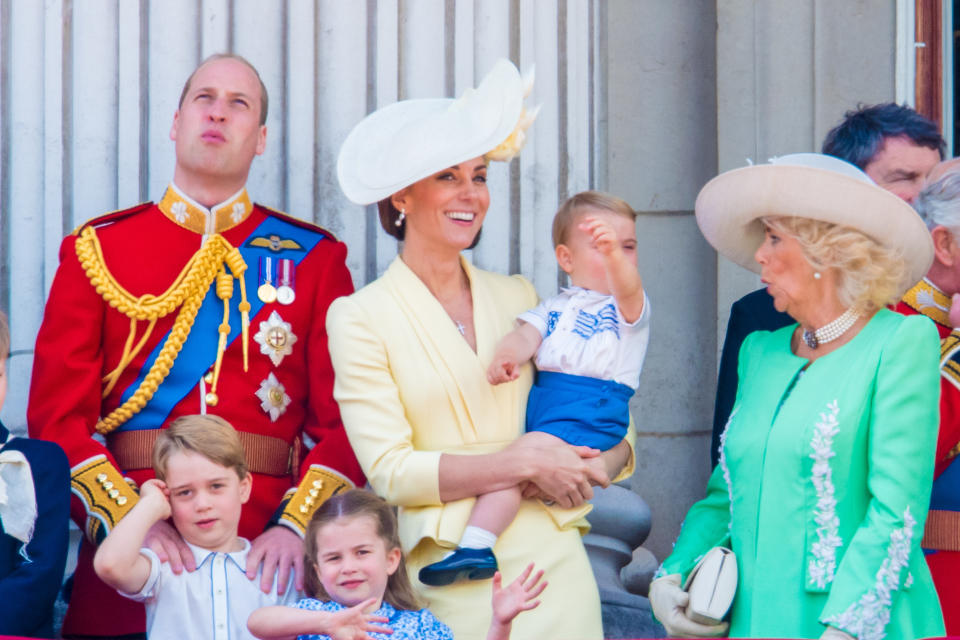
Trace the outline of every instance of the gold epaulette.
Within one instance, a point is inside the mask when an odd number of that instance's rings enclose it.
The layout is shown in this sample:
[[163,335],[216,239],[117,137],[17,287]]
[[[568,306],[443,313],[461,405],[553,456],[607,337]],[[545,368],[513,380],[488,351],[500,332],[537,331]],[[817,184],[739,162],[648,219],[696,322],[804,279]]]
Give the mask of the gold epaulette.
[[332,496],[355,487],[354,483],[338,472],[326,466],[315,464],[310,466],[298,488],[289,499],[281,515],[281,519],[304,536],[309,521],[317,508]]
[[85,534],[90,541],[98,545],[122,517],[131,510],[138,500],[138,496],[135,490],[109,461],[106,456],[101,454],[82,462],[71,469],[71,490],[83,502],[86,512]]

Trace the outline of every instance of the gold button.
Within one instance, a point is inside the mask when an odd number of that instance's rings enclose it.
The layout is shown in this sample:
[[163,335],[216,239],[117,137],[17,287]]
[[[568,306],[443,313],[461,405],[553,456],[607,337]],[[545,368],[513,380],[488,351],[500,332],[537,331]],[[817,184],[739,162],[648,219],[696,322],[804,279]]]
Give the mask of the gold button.
[[308,492],[311,497],[316,498],[318,497],[319,493],[318,489],[312,489]]
[[98,483],[102,483],[106,481],[108,477],[107,474],[103,473],[99,473],[95,478]]
[[306,505],[302,505],[299,507],[299,511],[303,514],[309,513],[308,512],[309,510],[307,506]]
[[106,481],[102,483],[102,486],[104,490],[109,490],[113,488],[114,486],[112,482],[110,481]]
[[216,406],[219,400],[218,395],[212,392],[208,392],[205,396],[205,401],[207,405],[212,406]]
[[110,489],[107,494],[110,499],[116,499],[120,494],[118,490],[116,489]]
[[214,378],[212,370],[203,377],[204,382],[209,385],[213,383],[213,378]]
[[120,506],[124,506],[127,502],[128,501],[127,497],[123,496],[121,496],[116,499],[116,503]]
[[317,479],[319,480],[315,480],[312,482],[312,486],[318,489],[322,488],[323,484],[322,480]]

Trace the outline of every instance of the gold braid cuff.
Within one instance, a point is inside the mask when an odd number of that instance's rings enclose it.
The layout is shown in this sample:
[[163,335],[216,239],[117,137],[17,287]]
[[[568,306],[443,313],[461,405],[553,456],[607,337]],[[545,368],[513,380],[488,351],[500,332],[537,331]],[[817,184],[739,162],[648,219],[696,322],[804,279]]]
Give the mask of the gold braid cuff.
[[279,519],[299,532],[302,537],[305,533],[306,528],[315,510],[329,498],[344,491],[355,488],[353,482],[333,469],[320,464],[313,464],[309,468],[299,486],[289,499]]
[[138,499],[136,491],[113,466],[103,454],[84,461],[71,469],[71,491],[83,502],[87,515],[85,534],[90,541],[98,544],[112,529],[116,524],[134,505]]
[[[93,227],[88,226],[81,231],[76,241],[77,256],[91,284],[106,302],[131,320],[130,331],[121,360],[117,367],[104,378],[105,394],[110,392],[121,375],[145,343],[157,320],[181,307],[172,328],[159,354],[140,386],[129,399],[96,424],[96,430],[102,434],[110,433],[144,408],[168,374],[189,334],[198,311],[209,288],[226,263],[234,278],[241,279],[241,302],[239,306],[243,319],[243,334],[244,360],[246,360],[250,305],[247,300],[242,278],[247,266],[238,250],[219,234],[213,234],[191,258],[169,288],[158,296],[148,294],[138,297],[132,295],[119,284],[107,268],[100,243]],[[145,334],[133,348],[138,321],[145,321],[149,323]],[[218,362],[222,357],[222,351],[226,346],[222,341],[218,346]],[[225,287],[218,287],[218,291],[225,291]]]

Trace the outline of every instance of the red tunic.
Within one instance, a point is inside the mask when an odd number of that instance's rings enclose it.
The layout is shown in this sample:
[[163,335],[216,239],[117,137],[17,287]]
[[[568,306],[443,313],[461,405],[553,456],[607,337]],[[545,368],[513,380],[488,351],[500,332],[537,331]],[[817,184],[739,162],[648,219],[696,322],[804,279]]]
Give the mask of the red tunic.
[[[960,380],[949,358],[942,358],[941,373],[940,422],[937,447],[934,486],[930,509],[940,511],[956,511],[956,505],[960,503],[960,486],[955,481],[960,464],[956,455],[956,447],[960,441]],[[941,603],[947,634],[951,636],[960,635],[960,551],[928,549],[932,517],[928,522],[928,533],[923,540],[927,560]],[[896,311],[907,315],[922,314],[934,320],[940,335],[943,349],[948,349],[960,336],[960,331],[951,329],[947,316],[951,302],[950,297],[937,289],[929,281],[924,280],[910,290],[896,307]],[[942,351],[942,356],[949,355]]]
[[[103,440],[94,437],[96,424],[135,390],[178,315],[179,308],[158,320],[148,340],[120,377],[113,390],[102,398],[103,378],[118,365],[130,332],[131,320],[108,304],[92,285],[77,256],[78,234],[66,237],[37,340],[28,413],[30,435],[59,443],[67,453],[72,469],[72,517],[85,533],[64,634],[113,635],[144,632],[143,606],[120,597],[92,574],[93,547],[136,502],[136,494],[124,478],[139,483],[154,476],[148,461],[130,462],[131,442],[122,455],[113,437],[163,427],[178,416],[208,412],[224,417],[239,431],[274,437],[280,448],[267,451],[258,440],[246,448],[248,456],[264,458],[275,467],[271,473],[254,473],[253,492],[240,521],[240,535],[253,539],[272,521],[300,532],[316,507],[333,492],[364,483],[364,477],[347,440],[332,393],[334,375],[328,354],[325,315],[331,300],[354,291],[345,263],[346,247],[324,230],[250,203],[245,190],[210,213],[171,187],[159,205],[147,204],[93,221],[105,265],[117,283],[134,296],[159,295],[169,288],[212,231],[243,251],[247,266],[246,291],[253,308],[250,321],[249,368],[244,372],[242,338],[234,337],[224,352],[215,406],[205,404],[225,302],[212,295],[203,301],[206,311],[212,306],[217,319],[204,330],[198,318],[182,351],[149,405]],[[295,259],[294,302],[262,304],[256,297],[261,258],[270,258],[275,273],[279,259]],[[234,313],[233,330],[239,329],[240,284],[236,280],[229,306]],[[309,449],[296,470],[286,464],[301,438]],[[279,326],[287,349],[273,350],[263,335]],[[150,444],[131,449],[142,459]],[[139,321],[136,342],[148,323]]]

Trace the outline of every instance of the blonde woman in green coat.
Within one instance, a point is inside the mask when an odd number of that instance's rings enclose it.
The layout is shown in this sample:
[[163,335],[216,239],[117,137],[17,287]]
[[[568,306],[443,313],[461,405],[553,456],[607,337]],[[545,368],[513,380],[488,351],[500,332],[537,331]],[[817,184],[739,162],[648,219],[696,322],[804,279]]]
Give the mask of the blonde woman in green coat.
[[[924,225],[908,205],[879,187],[851,164],[820,154],[793,154],[764,165],[735,170],[718,176],[701,191],[696,204],[697,221],[707,240],[723,255],[760,273],[778,310],[788,312],[798,323],[774,332],[755,332],[741,348],[737,400],[721,441],[720,462],[709,481],[706,497],[690,509],[672,554],[666,559],[649,591],[653,611],[671,635],[702,636],[832,638],[915,638],[943,635],[944,628],[938,600],[920,546],[930,495],[938,420],[938,333],[926,317],[904,317],[886,308],[927,272],[934,250]],[[704,552],[719,544],[735,551],[740,579],[728,622],[713,626],[698,624],[684,614],[687,598],[680,586]]]

